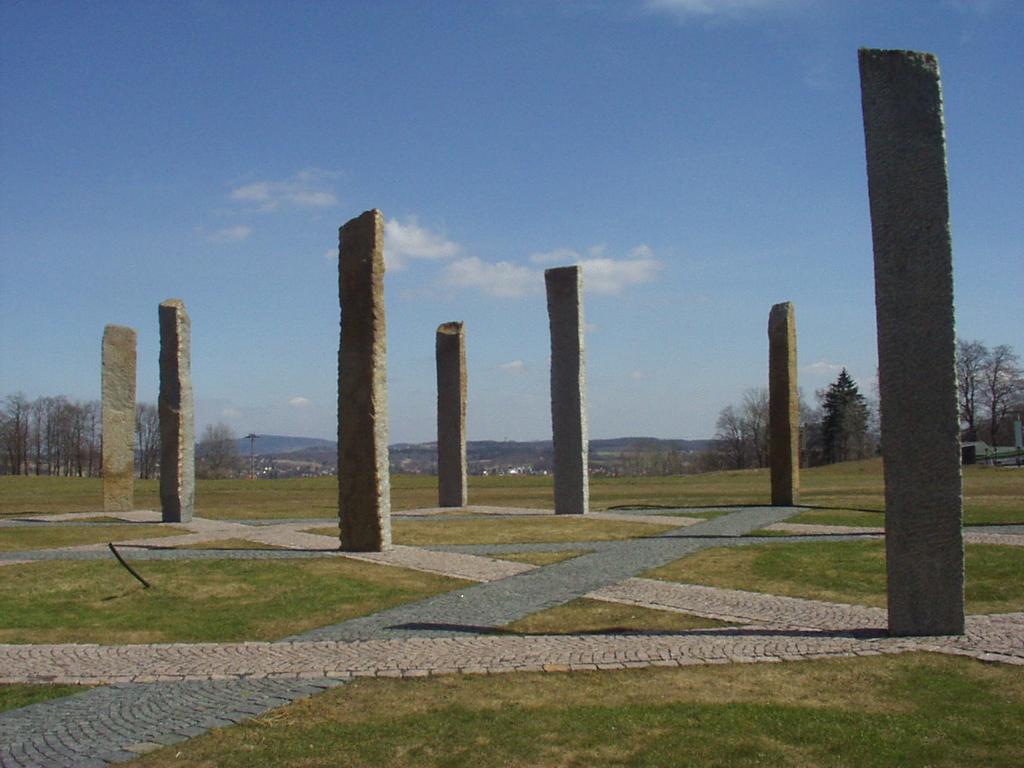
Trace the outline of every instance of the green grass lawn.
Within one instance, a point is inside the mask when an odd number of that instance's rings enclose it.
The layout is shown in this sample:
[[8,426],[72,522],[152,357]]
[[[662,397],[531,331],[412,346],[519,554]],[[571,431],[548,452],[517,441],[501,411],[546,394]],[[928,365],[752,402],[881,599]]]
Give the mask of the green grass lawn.
[[[664,580],[838,602],[884,607],[886,603],[886,585],[884,541],[833,541],[783,542],[736,547],[707,549],[653,570],[646,576]],[[968,613],[1008,612],[1024,610],[1024,548],[994,545],[968,545],[966,549],[966,578],[965,593]]]
[[[392,520],[393,543],[411,546],[428,546],[452,544],[508,544],[617,540],[655,535],[678,526],[614,520],[595,520],[580,516],[499,518],[481,516],[473,519],[445,520]],[[339,533],[337,526],[310,528],[308,533],[337,537]]]
[[41,525],[9,527],[0,528],[0,552],[53,548],[109,542],[115,542],[156,537],[176,536],[188,533],[185,529],[172,525],[142,524],[125,524],[115,525],[99,524],[87,526],[61,526],[57,524],[39,524]]
[[567,550],[563,551],[552,552],[544,551],[530,551],[515,553],[506,553],[492,556],[498,559],[531,564],[539,566],[547,565],[571,559],[590,552],[590,550]]
[[[591,503],[594,510],[632,504],[646,504],[683,507],[769,503],[769,478],[767,470],[745,470],[678,477],[591,478]],[[336,479],[324,478],[259,481],[237,480],[198,481],[196,515],[218,519],[336,517]],[[0,516],[102,510],[102,487],[99,479],[2,476],[0,480]],[[877,510],[885,509],[880,459],[875,459],[802,470],[801,477],[801,503],[816,507]],[[971,466],[964,468],[965,516],[966,523],[1024,522],[1024,471]],[[470,478],[469,496],[472,504],[552,509],[552,477],[548,476],[490,476]],[[392,510],[437,506],[437,477],[395,474],[391,476]],[[136,481],[136,507],[159,509],[157,481]]]
[[87,690],[89,686],[59,685],[22,685],[0,685],[0,713],[26,706],[57,698],[61,698]]
[[696,629],[731,626],[724,622],[673,611],[660,610],[583,598],[579,598],[563,605],[535,613],[502,627],[503,632],[519,634],[573,634],[596,633],[630,633],[660,631],[677,632]]
[[598,673],[449,676],[412,680],[361,679],[236,727],[222,729],[147,755],[129,764],[137,768],[266,766],[360,766],[476,768],[480,766],[688,766],[742,768],[749,766],[925,767],[1019,766],[1022,722],[1024,718],[1024,677],[1018,669],[956,657],[915,654],[788,663],[632,670]]
[[295,560],[138,561],[133,564],[154,587],[146,590],[114,561],[51,561],[4,566],[0,583],[0,643],[138,643],[270,640],[392,607],[399,604],[471,584],[441,576],[337,558]]

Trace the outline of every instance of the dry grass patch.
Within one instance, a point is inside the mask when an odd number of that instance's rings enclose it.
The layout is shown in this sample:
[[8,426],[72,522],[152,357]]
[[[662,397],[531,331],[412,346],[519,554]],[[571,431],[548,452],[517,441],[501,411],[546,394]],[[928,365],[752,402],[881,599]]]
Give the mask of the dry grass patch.
[[[646,576],[670,581],[768,593],[810,599],[886,607],[885,543],[877,540],[853,541],[814,541],[786,542],[706,549],[653,570]],[[1024,609],[1024,548],[983,544],[967,544],[966,549],[966,578],[965,593],[968,611],[972,613],[1010,612]]]
[[250,640],[271,640],[378,611],[438,593],[469,586],[471,582],[425,573],[332,557],[282,560],[240,560],[138,561],[133,564],[154,587],[144,590],[114,559],[99,561],[54,561],[5,566],[0,584],[0,642],[16,643],[227,642]]
[[491,556],[497,559],[543,566],[576,558],[584,554],[589,554],[592,550],[567,550],[554,552],[545,551],[510,553],[505,553]]
[[234,728],[223,729],[137,759],[134,766],[398,766],[581,766],[585,765],[692,766],[906,766],[1017,765],[1019,761],[1019,723],[1024,711],[1024,678],[1016,669],[959,658],[920,654],[756,665],[731,665],[593,673],[454,676],[412,680],[361,679]]
[[275,545],[238,538],[227,538],[191,544],[178,545],[175,549],[227,550],[279,550],[288,548]]
[[520,634],[634,633],[656,631],[678,631],[729,626],[730,624],[712,619],[703,618],[680,612],[661,610],[583,598],[579,598],[563,605],[536,613],[504,626],[503,631]]
[[100,524],[85,526],[62,526],[58,523],[42,524],[0,528],[0,551],[19,551],[54,548],[141,539],[182,535],[189,532],[179,526],[160,524],[128,524],[112,525]]
[[[673,529],[677,526],[624,521],[606,521],[575,517],[485,518],[462,520],[392,520],[393,543],[410,546],[425,546],[467,544],[520,544],[618,540],[651,536]],[[321,535],[339,536],[337,526],[309,528],[306,533]]]

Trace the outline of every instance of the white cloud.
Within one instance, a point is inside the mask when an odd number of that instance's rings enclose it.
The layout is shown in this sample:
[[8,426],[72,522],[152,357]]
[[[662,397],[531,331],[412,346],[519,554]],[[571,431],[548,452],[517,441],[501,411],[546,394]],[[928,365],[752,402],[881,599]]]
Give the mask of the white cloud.
[[327,182],[336,175],[319,169],[308,169],[298,172],[285,180],[259,180],[236,187],[229,194],[230,199],[240,203],[253,204],[259,211],[275,211],[283,205],[304,208],[324,208],[338,204],[338,198]]
[[403,223],[396,219],[390,219],[385,222],[385,258],[388,269],[401,269],[408,259],[447,259],[456,256],[461,250],[460,245],[418,225],[415,219],[409,218]]
[[230,407],[222,410],[220,415],[224,418],[230,419],[234,419],[241,418],[242,414],[239,410],[235,408]]
[[646,0],[644,5],[649,11],[669,14],[680,20],[696,18],[739,18],[752,13],[777,10],[794,5],[794,0]]
[[630,379],[637,381],[645,380],[647,377],[646,373],[640,370],[632,370],[629,375]]
[[[608,258],[588,259],[581,260],[579,263],[583,268],[584,286],[586,291],[598,294],[611,295],[621,293],[624,287],[650,282],[660,268],[660,262],[652,258],[634,258],[631,253],[630,259],[618,260]],[[638,246],[642,248],[649,252],[646,246]]]
[[525,373],[526,369],[525,363],[521,360],[517,359],[505,363],[499,364],[497,368],[515,374]]
[[836,375],[843,369],[843,365],[822,360],[800,368],[802,372],[818,376],[826,376],[831,377]]
[[468,289],[477,289],[488,295],[503,298],[512,298],[538,292],[543,284],[540,273],[527,267],[504,261],[493,263],[485,262],[476,257],[465,257],[449,263],[445,268],[442,279],[443,284],[450,287]]
[[288,405],[295,408],[304,408],[309,406],[312,404],[309,399],[301,396],[296,396],[288,400]]
[[244,224],[220,229],[210,234],[207,239],[211,242],[220,243],[239,242],[248,238],[252,233],[252,228]]

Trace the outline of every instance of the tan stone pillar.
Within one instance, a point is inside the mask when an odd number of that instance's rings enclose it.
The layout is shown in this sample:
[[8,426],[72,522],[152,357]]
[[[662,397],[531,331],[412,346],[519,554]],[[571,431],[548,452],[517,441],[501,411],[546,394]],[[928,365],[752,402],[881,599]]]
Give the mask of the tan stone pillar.
[[792,302],[775,304],[771,309],[768,323],[769,353],[769,454],[771,478],[771,504],[778,506],[792,506],[799,503],[799,410],[797,380],[797,357],[795,311]]
[[104,330],[102,345],[101,376],[102,396],[102,459],[104,510],[110,512],[128,511],[134,508],[134,466],[137,335],[132,328],[116,325],[107,325]]
[[556,514],[585,514],[589,504],[587,407],[586,394],[582,269],[578,266],[547,269],[545,275],[551,342],[551,396],[554,460],[554,497]]
[[161,442],[160,495],[163,522],[188,522],[193,516],[195,493],[195,452],[194,408],[191,377],[190,346],[190,321],[182,301],[170,298],[159,305],[160,347],[160,379],[158,404]]
[[467,387],[464,326],[462,322],[448,322],[439,326],[436,333],[437,403],[437,432],[439,507],[464,507],[467,503],[466,415]]
[[375,208],[346,223],[339,231],[339,294],[341,313],[338,390],[338,466],[341,549],[348,551],[383,551],[391,546],[385,308],[384,299],[383,214]]
[[929,53],[861,49],[859,57],[874,259],[882,444],[885,479],[889,630],[892,635],[933,635],[964,633],[964,581],[961,480],[951,246],[942,101],[938,61]]

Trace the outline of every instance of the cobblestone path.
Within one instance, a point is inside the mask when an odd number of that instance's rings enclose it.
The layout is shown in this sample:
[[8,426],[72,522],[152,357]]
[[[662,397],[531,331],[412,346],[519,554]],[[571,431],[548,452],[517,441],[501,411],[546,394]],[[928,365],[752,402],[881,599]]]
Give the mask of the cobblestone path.
[[[104,765],[128,760],[143,752],[246,719],[359,676],[415,677],[428,675],[574,670],[791,660],[922,651],[967,655],[991,662],[1024,665],[1024,613],[969,617],[964,637],[888,638],[885,610],[638,578],[643,572],[706,547],[790,540],[745,535],[766,527],[801,536],[828,536],[830,540],[876,536],[878,531],[822,526],[798,526],[783,522],[795,509],[755,507],[734,509],[712,520],[642,511],[595,514],[595,518],[677,523],[680,527],[655,537],[622,541],[395,548],[387,553],[358,555],[358,559],[450,575],[481,582],[471,587],[277,642],[137,645],[0,645],[0,683],[37,682],[100,684],[82,693],[0,714],[0,766]],[[331,538],[301,531],[325,521],[193,521],[184,535],[121,544],[155,548],[130,549],[132,559],[340,557]],[[581,596],[726,620],[740,626],[679,632],[525,636],[501,633],[503,624]],[[101,544],[66,549],[3,554],[4,562],[109,557]],[[541,568],[493,558],[504,552],[571,550],[589,553]],[[286,548],[275,550],[172,550],[165,547],[239,537]],[[977,531],[979,543],[1024,543],[1020,528]],[[472,508],[472,515],[539,515],[542,511]],[[127,513],[126,518],[149,523],[154,513]],[[409,516],[455,517],[417,510]],[[39,524],[5,520],[0,525]]]

